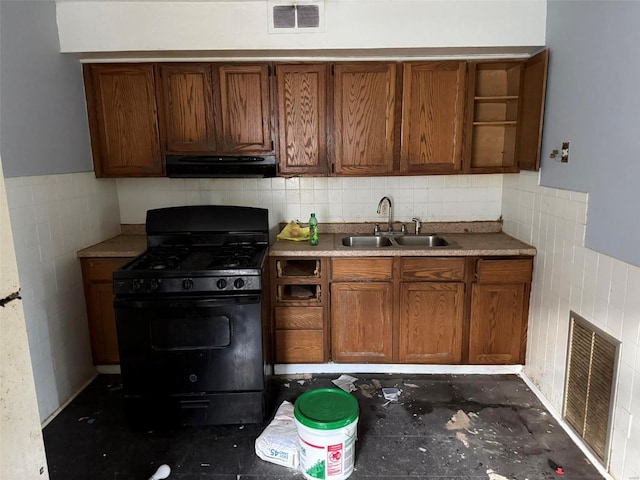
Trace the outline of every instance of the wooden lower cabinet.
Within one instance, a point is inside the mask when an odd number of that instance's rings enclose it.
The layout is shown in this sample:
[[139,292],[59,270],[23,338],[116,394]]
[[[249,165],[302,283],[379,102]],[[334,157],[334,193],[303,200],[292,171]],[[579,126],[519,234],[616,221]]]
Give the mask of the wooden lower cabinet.
[[469,362],[473,364],[513,364],[524,363],[526,343],[528,312],[532,271],[532,259],[481,259],[477,261],[476,282],[472,285],[469,339]]
[[324,346],[324,340],[323,307],[275,307],[275,359],[277,363],[307,363],[311,362],[320,363],[325,361]]
[[393,307],[394,299],[393,268],[393,258],[381,258],[355,257],[353,258],[333,258],[331,264],[331,356],[333,361],[345,363],[388,363],[393,361]]
[[315,257],[272,257],[270,261],[271,269],[271,296],[273,331],[273,343],[276,363],[323,363],[329,361],[328,344],[328,327],[325,312],[328,304],[326,292],[327,278],[325,271],[326,260]]
[[94,365],[119,364],[119,356],[115,316],[113,305],[114,294],[113,296],[112,276],[113,272],[132,259],[119,257],[115,258],[82,258],[81,263],[92,353]]
[[399,261],[401,278],[399,302],[399,338],[398,361],[402,363],[460,363],[462,359],[465,297],[465,259],[460,257],[402,257]]
[[400,316],[399,359],[400,363],[457,363],[461,362],[464,301],[464,283],[411,282],[402,284],[400,290]]
[[392,323],[393,287],[391,282],[369,282],[367,283],[335,283],[331,284],[332,354],[333,361],[347,363],[387,363],[392,361],[392,342],[393,338]]
[[318,363],[330,361],[338,363],[467,364],[524,364],[533,257],[474,258],[470,257],[335,257],[330,260],[272,258],[275,346],[277,363]]

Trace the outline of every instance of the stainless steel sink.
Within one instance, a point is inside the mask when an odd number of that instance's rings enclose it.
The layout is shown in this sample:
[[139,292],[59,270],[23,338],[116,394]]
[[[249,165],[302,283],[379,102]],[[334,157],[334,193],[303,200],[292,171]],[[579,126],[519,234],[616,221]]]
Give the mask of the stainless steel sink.
[[391,241],[388,237],[380,236],[347,236],[342,238],[342,245],[350,247],[363,247],[372,248],[387,247],[392,245]]
[[403,246],[426,247],[441,247],[448,246],[449,242],[445,239],[437,235],[430,235],[418,236],[408,235],[394,238],[394,241],[399,245]]

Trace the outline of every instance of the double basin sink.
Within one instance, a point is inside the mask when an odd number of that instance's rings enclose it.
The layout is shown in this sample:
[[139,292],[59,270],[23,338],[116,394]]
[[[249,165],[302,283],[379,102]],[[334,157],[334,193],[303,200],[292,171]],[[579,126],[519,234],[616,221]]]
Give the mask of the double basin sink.
[[388,236],[366,235],[356,235],[352,236],[346,236],[342,238],[342,245],[348,247],[375,248],[392,247],[392,246],[420,248],[433,248],[450,246],[450,242],[438,235],[410,235]]

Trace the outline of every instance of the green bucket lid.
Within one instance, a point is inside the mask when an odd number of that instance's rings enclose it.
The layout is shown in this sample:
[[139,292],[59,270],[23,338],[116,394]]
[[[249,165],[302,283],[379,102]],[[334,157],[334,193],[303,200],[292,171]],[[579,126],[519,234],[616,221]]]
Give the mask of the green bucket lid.
[[357,420],[359,412],[357,400],[351,394],[339,389],[331,388],[324,388],[310,391],[304,393],[295,401],[294,412],[295,418],[303,425],[310,428],[321,430],[329,430],[338,429],[348,425]]

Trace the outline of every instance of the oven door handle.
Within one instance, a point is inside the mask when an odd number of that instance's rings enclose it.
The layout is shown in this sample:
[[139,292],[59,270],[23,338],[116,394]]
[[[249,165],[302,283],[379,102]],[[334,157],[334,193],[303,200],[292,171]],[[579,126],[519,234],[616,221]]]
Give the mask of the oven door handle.
[[168,296],[160,298],[120,297],[116,296],[114,300],[114,308],[120,308],[196,308],[211,308],[253,304],[259,304],[261,301],[261,294],[242,294],[240,295],[229,295],[210,297],[202,297]]

